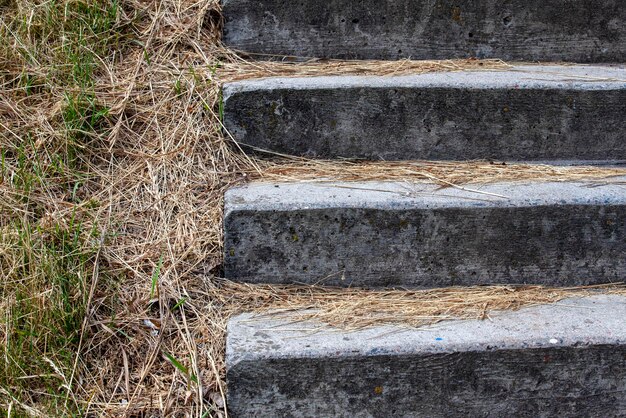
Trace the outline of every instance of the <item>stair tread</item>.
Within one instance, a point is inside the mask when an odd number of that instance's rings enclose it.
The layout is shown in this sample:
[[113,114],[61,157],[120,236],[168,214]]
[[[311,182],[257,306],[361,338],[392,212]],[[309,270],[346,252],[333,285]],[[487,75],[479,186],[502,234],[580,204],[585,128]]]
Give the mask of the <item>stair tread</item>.
[[479,70],[439,71],[408,75],[348,75],[290,76],[270,76],[263,78],[242,80],[225,83],[225,93],[226,97],[235,92],[281,88],[308,89],[354,87],[370,87],[374,88],[418,86],[429,87],[451,86],[459,88],[474,87],[509,88],[540,88],[561,87],[571,89],[600,89],[617,88],[624,89],[626,81],[626,66],[622,64],[612,64],[596,65],[567,63],[557,64],[529,64],[517,63],[507,68]]
[[382,287],[387,286],[438,287],[455,285],[504,284],[584,285],[621,281],[626,273],[626,199],[625,176],[597,182],[513,182],[442,188],[436,185],[393,181],[379,182],[253,183],[228,190],[225,196],[225,277],[233,280],[257,283],[319,283],[342,286]]
[[359,330],[344,331],[315,322],[293,324],[297,314],[286,314],[257,316],[251,313],[241,314],[230,320],[229,327],[227,362],[232,369],[239,362],[260,359],[326,357],[331,358],[390,354],[395,355],[440,353],[527,348],[541,348],[569,346],[615,344],[626,345],[626,297],[615,295],[603,295],[581,298],[571,298],[556,303],[524,308],[518,311],[506,311],[491,313],[488,320],[452,320],[414,329],[399,325],[374,326]]
[[442,72],[397,76],[351,76],[279,77],[224,83],[224,123],[227,130],[240,145],[271,152],[321,158],[357,158],[375,160],[453,160],[490,159],[510,161],[573,161],[626,162],[626,117],[626,66],[518,65],[506,70]]
[[235,317],[229,322],[226,355],[229,407],[236,416],[321,416],[378,416],[385,411],[396,410],[394,416],[439,415],[447,413],[489,413],[499,416],[503,412],[525,413],[528,417],[549,412],[606,412],[612,417],[619,407],[626,407],[626,369],[624,363],[626,348],[626,297],[614,295],[598,295],[589,297],[565,299],[554,304],[527,307],[518,311],[496,312],[487,320],[448,321],[417,329],[389,325],[377,326],[355,331],[344,331],[313,322],[295,322],[293,313],[274,316],[246,314]]

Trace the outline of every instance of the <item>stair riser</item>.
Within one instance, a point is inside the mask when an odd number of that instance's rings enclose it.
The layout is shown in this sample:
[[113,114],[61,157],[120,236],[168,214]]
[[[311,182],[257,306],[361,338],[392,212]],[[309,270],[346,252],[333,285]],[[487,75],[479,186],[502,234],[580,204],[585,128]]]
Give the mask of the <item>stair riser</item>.
[[[386,286],[434,287],[499,283],[527,283],[570,286],[622,281],[626,274],[626,191],[617,186],[593,202],[580,204],[591,189],[584,187],[563,192],[558,183],[549,188],[562,202],[537,199],[529,206],[520,201],[503,207],[491,197],[474,194],[444,198],[443,207],[437,203],[420,203],[422,192],[414,198],[395,197],[393,193],[402,193],[402,185],[374,206],[358,200],[358,195],[370,193],[379,186],[358,185],[363,191],[307,186],[289,191],[283,184],[284,197],[261,208],[245,204],[231,205],[247,191],[243,189],[227,194],[225,226],[225,274],[228,279],[260,283],[323,283],[328,285],[377,287]],[[328,207],[296,203],[290,206],[298,193],[312,195],[320,192]],[[503,193],[528,193],[533,200],[533,184],[518,191],[514,188]],[[468,201],[475,204],[456,208]],[[273,186],[267,184],[267,188],[271,194]]]
[[[456,160],[489,159],[512,161],[626,161],[626,155],[626,82],[575,88],[557,83],[542,86],[478,84],[466,75],[443,75],[428,75],[429,80],[439,78],[440,85],[425,85],[421,82],[426,76],[410,78],[388,79],[384,86],[376,86],[373,78],[371,87],[357,77],[309,79],[307,83],[284,79],[248,82],[254,87],[243,89],[245,82],[225,86],[225,126],[238,143],[278,153],[323,158],[361,158],[375,160]],[[460,81],[447,86],[449,77]]]
[[626,206],[571,206],[557,207],[494,209],[394,210],[333,209],[310,211],[240,213],[227,219],[226,248],[233,249],[234,256],[226,255],[226,278],[263,283],[315,283],[325,278],[323,283],[328,285],[441,287],[459,285],[467,286],[494,283],[531,283],[568,286],[622,281],[626,274]]
[[382,356],[349,358],[281,359],[241,363],[227,375],[232,415],[236,417],[318,417],[323,416],[344,417],[394,417],[505,416],[619,416],[626,408],[626,368],[624,364],[626,345],[577,348],[521,350],[404,356]]
[[442,59],[474,57],[529,61],[626,62],[626,10],[620,0],[552,0],[548,2],[541,0],[448,0],[426,1],[404,0],[367,0],[356,2],[352,0],[308,1],[291,3],[280,0],[224,0],[223,12],[226,19],[223,41],[231,47],[251,53],[326,58],[363,59]]

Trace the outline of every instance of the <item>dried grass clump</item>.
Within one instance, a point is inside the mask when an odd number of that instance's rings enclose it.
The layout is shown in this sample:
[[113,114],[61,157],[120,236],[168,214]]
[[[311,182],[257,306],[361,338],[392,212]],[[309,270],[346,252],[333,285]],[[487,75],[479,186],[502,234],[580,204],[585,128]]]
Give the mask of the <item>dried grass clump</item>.
[[554,181],[578,181],[587,183],[591,186],[609,183],[623,183],[626,172],[623,168],[592,166],[557,166],[541,164],[509,164],[484,161],[454,162],[404,161],[394,162],[360,162],[320,160],[284,159],[283,160],[258,162],[259,171],[249,173],[250,179],[260,181],[308,182],[323,181],[370,181],[383,180],[405,182],[428,182],[448,186],[467,184],[482,184],[498,182]]
[[[371,290],[338,288],[315,286],[293,286],[253,285],[224,282],[215,296],[229,295],[221,300],[228,312],[237,313],[243,305],[246,310],[277,316],[286,313],[291,321],[314,321],[345,330],[356,330],[371,326],[384,325],[400,325],[410,327],[418,327],[448,320],[475,319],[486,319],[491,311],[515,310],[532,305],[553,303],[566,298],[590,296],[602,292],[610,294],[626,295],[626,287],[619,284],[568,288],[548,288],[540,286],[486,286],[464,287],[424,290]],[[232,296],[236,297],[237,303],[233,305]]]
[[[0,283],[10,283],[2,288],[0,314],[7,319],[17,311],[17,288],[28,289],[36,307],[69,306],[57,293],[64,285],[51,281],[48,271],[66,271],[77,281],[64,295],[84,311],[66,347],[74,352],[40,360],[47,373],[12,377],[0,391],[0,405],[35,416],[80,412],[88,416],[224,416],[223,352],[226,321],[232,314],[249,310],[260,312],[316,308],[316,313],[303,316],[350,329],[377,323],[404,323],[413,327],[443,319],[484,317],[492,309],[509,309],[597,291],[622,292],[617,288],[589,289],[559,289],[493,287],[423,291],[371,291],[314,287],[237,285],[219,279],[222,249],[221,225],[223,192],[230,186],[249,181],[377,180],[432,181],[443,185],[510,180],[612,179],[624,170],[587,167],[571,168],[521,164],[506,166],[484,162],[452,163],[377,163],[248,157],[223,134],[218,114],[220,82],[252,77],[340,74],[392,74],[508,67],[503,62],[470,60],[448,61],[258,63],[240,58],[219,44],[220,10],[219,0],[149,2],[133,0],[97,3],[88,13],[114,9],[97,32],[67,45],[74,18],[83,17],[83,3],[69,0],[60,3],[19,0],[0,4],[0,83],[0,148],[2,152],[0,184]],[[57,331],[52,326],[36,342],[45,351],[47,338]],[[16,396],[16,387],[26,380],[34,390]],[[56,257],[47,271],[37,267],[51,254]],[[16,329],[0,328],[0,340],[5,341]],[[64,23],[54,31],[45,29],[55,22]]]
[[413,74],[420,74],[432,72],[449,71],[504,70],[512,66],[500,60],[492,59],[480,60],[476,59],[429,61],[404,60],[396,61],[364,60],[347,61],[341,60],[310,60],[302,62],[251,61],[240,58],[233,61],[225,63],[220,66],[219,74],[221,82],[229,82],[247,79],[275,77],[296,77],[342,75],[395,76]]

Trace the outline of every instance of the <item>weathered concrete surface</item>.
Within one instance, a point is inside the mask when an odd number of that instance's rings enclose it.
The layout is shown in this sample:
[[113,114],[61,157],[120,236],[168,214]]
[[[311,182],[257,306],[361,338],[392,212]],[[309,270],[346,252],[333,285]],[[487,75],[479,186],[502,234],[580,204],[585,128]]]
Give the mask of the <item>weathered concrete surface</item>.
[[438,189],[434,185],[382,182],[348,183],[329,183],[253,184],[228,190],[225,197],[225,274],[228,279],[258,283],[322,283],[330,285],[375,287],[386,286],[432,287],[497,283],[530,283],[568,286],[623,281],[626,276],[626,191],[625,178],[613,179],[623,183],[594,187],[581,183],[546,183],[500,184],[476,186],[482,193],[450,188]]
[[467,0],[345,0],[286,2],[282,0],[223,0],[223,11],[225,22],[223,41],[233,48],[252,53],[327,58],[370,59],[442,59],[471,57],[500,58],[510,60],[591,62],[624,62],[626,55],[626,8],[621,0]]
[[559,303],[491,315],[491,320],[451,321],[417,330],[391,326],[382,326],[355,332],[346,332],[327,328],[315,323],[289,323],[289,317],[279,319],[242,315],[229,322],[226,356],[229,410],[234,417],[455,417],[460,416],[513,417],[622,417],[626,407],[626,298],[617,296],[595,296],[589,298],[565,300]]
[[229,83],[224,86],[224,110],[225,126],[238,143],[279,153],[328,158],[338,157],[392,160],[418,159],[445,160],[492,159],[514,161],[598,160],[626,160],[626,68],[594,66],[520,66],[508,71],[445,72],[395,77],[349,76],[262,79]]

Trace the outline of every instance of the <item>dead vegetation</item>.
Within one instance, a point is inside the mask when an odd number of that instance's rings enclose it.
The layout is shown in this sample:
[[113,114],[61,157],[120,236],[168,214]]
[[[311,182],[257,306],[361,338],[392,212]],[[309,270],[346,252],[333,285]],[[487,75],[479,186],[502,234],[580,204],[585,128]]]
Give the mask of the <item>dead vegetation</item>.
[[579,181],[587,183],[591,186],[609,183],[623,183],[624,170],[620,168],[583,166],[572,167],[535,164],[508,164],[485,161],[451,162],[430,162],[426,161],[416,162],[360,162],[317,160],[300,160],[294,159],[268,163],[256,161],[261,170],[260,173],[251,173],[250,177],[257,181],[281,181],[292,182],[332,180],[343,181],[370,181],[381,180],[411,182],[427,182],[436,183],[445,188],[463,184],[482,184],[496,182],[553,181]]
[[444,319],[485,317],[492,309],[516,309],[524,305],[552,302],[574,294],[621,289],[559,289],[492,287],[422,291],[386,291],[238,285],[218,279],[221,260],[221,217],[223,192],[229,186],[252,180],[285,181],[388,179],[434,181],[440,184],[538,179],[606,179],[624,172],[608,168],[571,168],[528,165],[504,165],[485,162],[451,163],[382,163],[313,161],[291,158],[250,158],[222,133],[219,115],[219,84],[226,80],[278,75],[367,74],[389,75],[422,72],[507,67],[497,61],[260,63],[240,59],[219,44],[220,13],[218,1],[64,1],[13,0],[0,2],[0,169],[0,314],[4,317],[0,330],[3,364],[0,376],[0,405],[8,414],[114,416],[224,416],[223,347],[226,319],[235,312],[316,308],[315,319],[350,328],[380,322],[418,325]]
[[348,61],[328,60],[310,60],[302,62],[253,61],[240,58],[234,62],[228,62],[221,65],[219,73],[221,82],[230,82],[246,79],[272,77],[307,77],[333,75],[360,75],[383,76],[395,76],[442,71],[457,71],[500,70],[510,68],[510,65],[500,60],[478,60],[474,59],[460,60],[416,61],[409,60],[391,61],[363,60]]

